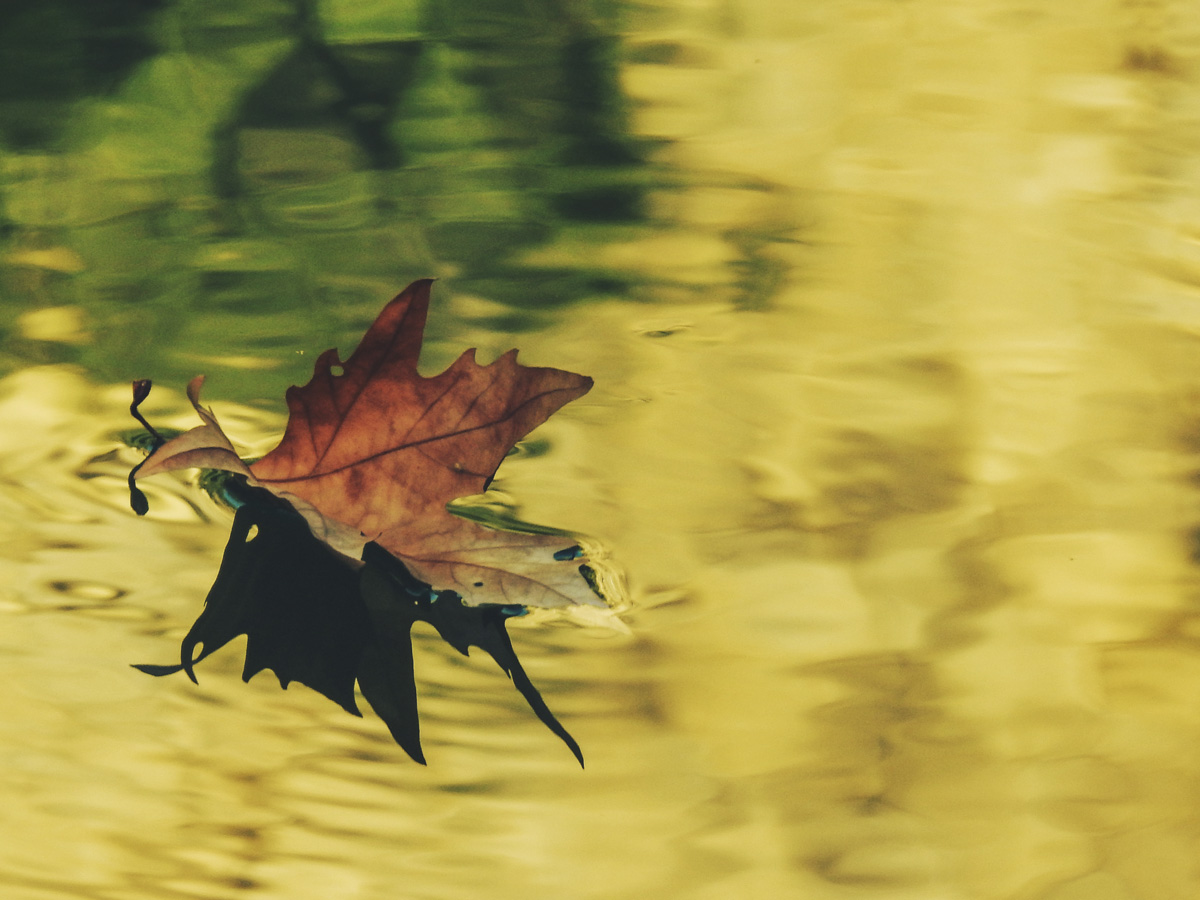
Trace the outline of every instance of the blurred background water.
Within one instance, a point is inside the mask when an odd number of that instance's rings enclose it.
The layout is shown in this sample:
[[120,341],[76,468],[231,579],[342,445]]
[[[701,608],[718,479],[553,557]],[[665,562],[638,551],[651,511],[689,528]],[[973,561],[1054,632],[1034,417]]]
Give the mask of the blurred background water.
[[[1200,6],[1175,0],[1043,4],[1008,0],[147,0],[8,0],[0,8],[0,833],[0,894],[13,900],[521,898],[1180,900],[1200,895],[1200,622],[1195,561],[1200,555]],[[129,511],[123,478],[137,454],[118,447],[133,377],[159,384],[146,409],[159,423],[194,425],[181,390],[200,371],[219,417],[249,455],[270,448],[282,430],[284,388],[307,380],[316,351],[351,348],[383,303],[413,277],[438,276],[424,365],[434,372],[468,346],[593,375],[597,387],[533,435],[496,482],[523,518],[592,534],[609,545],[630,579],[627,631],[541,616],[512,626],[525,667],[589,758],[583,773],[486,658],[465,660],[422,632],[416,658],[428,769],[410,763],[375,717],[355,720],[304,687],[240,681],[240,647],[227,648],[188,681],[149,679],[126,664],[170,661],[214,577],[230,521],[185,480],[157,479],[146,520]]]

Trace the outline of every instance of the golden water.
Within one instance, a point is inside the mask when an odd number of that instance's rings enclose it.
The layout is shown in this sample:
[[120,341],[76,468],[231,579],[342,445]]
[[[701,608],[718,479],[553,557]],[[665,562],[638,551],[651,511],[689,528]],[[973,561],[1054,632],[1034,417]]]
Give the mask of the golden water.
[[[528,518],[597,535],[627,570],[632,596],[622,630],[553,619],[520,620],[511,630],[530,675],[588,756],[582,772],[486,659],[465,660],[424,634],[416,660],[429,768],[411,765],[373,716],[356,721],[300,685],[282,694],[266,675],[243,686],[237,646],[200,668],[201,684],[147,678],[125,664],[169,661],[215,573],[228,522],[188,485],[163,479],[145,521],[129,512],[122,478],[133,456],[109,452],[126,419],[127,388],[51,351],[111,341],[73,303],[48,303],[8,317],[26,346],[48,347],[48,365],[22,364],[0,384],[0,896],[14,900],[509,898],[1180,900],[1200,896],[1200,642],[1194,532],[1200,525],[1195,478],[1200,438],[1200,6],[1168,1],[1042,4],[959,0],[717,3],[680,0],[627,13],[620,75],[636,135],[665,139],[653,160],[673,176],[649,192],[650,229],[567,229],[523,260],[531,266],[591,260],[640,284],[633,297],[599,298],[515,334],[485,327],[490,301],[445,279],[433,318],[442,358],[469,344],[591,374],[598,386],[544,428],[551,451],[506,462],[500,484]],[[210,398],[232,434],[267,447],[283,422],[277,391],[255,404],[223,403],[217,381]],[[70,234],[5,265],[33,303],[46,279],[76,277]],[[156,390],[154,414],[191,424],[180,395]]]

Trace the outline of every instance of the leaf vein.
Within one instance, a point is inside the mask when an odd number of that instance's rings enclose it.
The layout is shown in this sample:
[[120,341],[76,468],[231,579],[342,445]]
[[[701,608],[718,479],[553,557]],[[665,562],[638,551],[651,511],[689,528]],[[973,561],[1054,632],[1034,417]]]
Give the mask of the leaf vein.
[[310,481],[336,475],[360,465],[364,465],[397,453],[446,440],[455,438],[493,427],[513,418],[524,408],[535,402],[553,394],[567,392],[571,388],[556,388],[536,394],[507,412],[501,418],[488,421],[461,429],[402,443],[350,461],[323,471],[313,471],[304,475],[285,478],[258,478],[261,483],[274,484]]

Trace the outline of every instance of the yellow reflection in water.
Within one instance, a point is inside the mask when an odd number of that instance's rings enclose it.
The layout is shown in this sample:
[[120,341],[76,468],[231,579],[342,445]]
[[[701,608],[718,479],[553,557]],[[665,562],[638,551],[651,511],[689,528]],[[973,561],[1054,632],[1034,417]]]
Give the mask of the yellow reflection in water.
[[[630,48],[668,48],[623,70],[640,134],[671,139],[659,159],[689,178],[651,198],[659,234],[595,249],[603,265],[644,277],[645,303],[600,303],[522,340],[522,359],[591,373],[598,388],[546,427],[552,453],[506,462],[503,484],[529,518],[602,536],[630,572],[630,634],[545,621],[518,624],[514,637],[532,678],[584,747],[589,768],[581,773],[483,659],[459,660],[425,634],[416,651],[429,769],[409,765],[374,719],[354,720],[299,687],[281,695],[266,677],[242,686],[236,652],[223,653],[201,672],[201,685],[148,679],[123,664],[168,660],[214,573],[226,524],[181,484],[158,487],[149,521],[135,521],[124,505],[121,459],[103,457],[123,419],[123,391],[97,391],[73,370],[46,366],[3,383],[0,682],[0,881],[10,897],[212,898],[573,897],[1119,900],[1195,897],[1200,679],[1194,564],[1200,257],[1196,130],[1200,8],[1188,4],[782,3],[752,0],[731,8],[682,2],[631,25]],[[247,410],[232,417],[248,440],[264,441],[280,423]],[[462,325],[454,339],[504,349],[507,339]],[[578,252],[568,237],[539,261]]]

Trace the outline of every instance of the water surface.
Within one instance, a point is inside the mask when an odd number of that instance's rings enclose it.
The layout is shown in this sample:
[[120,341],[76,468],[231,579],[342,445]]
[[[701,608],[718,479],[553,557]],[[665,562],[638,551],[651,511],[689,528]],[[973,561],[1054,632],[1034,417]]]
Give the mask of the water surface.
[[[29,76],[0,97],[0,682],[0,886],[14,900],[213,898],[708,898],[1122,900],[1195,897],[1200,671],[1195,593],[1200,334],[1199,13],[1186,3],[1031,5],[1012,2],[658,3],[163,3],[91,13],[67,3],[10,13],[0,53]],[[131,378],[156,379],[147,411],[164,424],[194,424],[181,389],[203,371],[208,399],[249,456],[270,449],[283,427],[283,389],[307,379],[315,352],[351,347],[384,302],[413,277],[438,276],[424,364],[432,373],[468,346],[591,374],[597,387],[534,434],[496,482],[523,518],[595,535],[626,569],[631,593],[617,628],[536,615],[511,627],[527,671],[588,756],[582,772],[486,658],[462,659],[428,632],[418,634],[416,661],[428,769],[411,764],[372,715],[358,721],[299,684],[282,693],[267,675],[242,685],[240,645],[205,663],[200,684],[142,676],[127,663],[170,661],[215,575],[230,520],[185,479],[159,479],[145,520],[129,511],[123,477],[138,455],[120,446]]]

